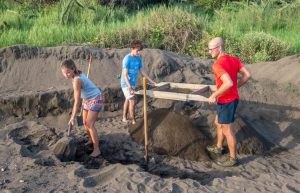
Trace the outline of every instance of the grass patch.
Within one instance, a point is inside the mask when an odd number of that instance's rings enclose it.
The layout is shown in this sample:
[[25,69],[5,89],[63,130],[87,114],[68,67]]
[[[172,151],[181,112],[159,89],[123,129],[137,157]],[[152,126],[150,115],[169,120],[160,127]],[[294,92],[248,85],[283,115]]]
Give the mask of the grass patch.
[[195,15],[176,7],[168,8],[164,6],[160,6],[160,7],[147,10],[130,18],[125,22],[118,22],[107,25],[107,29],[99,32],[97,43],[102,47],[126,47],[132,39],[140,39],[149,47],[163,49],[180,53],[193,54],[193,51],[196,47],[196,42],[202,40],[203,20]]
[[274,37],[268,34],[261,32],[253,32],[245,34],[241,43],[241,53],[240,55],[246,63],[255,63],[261,61],[274,61],[279,59],[289,54],[290,50],[289,46],[285,43]]
[[[241,57],[242,60],[246,62],[253,62],[275,60],[288,54],[295,54],[300,52],[300,38],[299,34],[300,24],[300,12],[295,10],[300,7],[299,0],[297,0],[293,3],[288,4],[288,3],[279,4],[271,0],[269,1],[261,1],[261,3],[257,3],[253,2],[249,4],[241,3],[233,3],[223,7],[220,10],[216,11],[215,17],[213,17],[213,22],[210,22],[211,26],[208,30],[209,34],[213,34],[216,36],[221,36],[225,38],[228,53]],[[266,45],[275,44],[278,50],[283,49],[283,53],[279,53],[267,49],[274,49]],[[252,45],[251,52],[246,55],[246,54]],[[289,46],[288,52],[284,47]],[[256,42],[255,46],[251,41],[255,41]],[[247,47],[245,42],[250,43]],[[278,58],[273,54],[278,54]],[[264,42],[257,42],[257,40],[262,41]],[[257,48],[258,45],[261,48]]]
[[[252,58],[243,53],[248,52],[245,42],[254,40],[253,34],[249,41],[249,34],[262,31],[264,39],[262,44],[266,44],[266,36],[278,45],[288,45],[290,52],[281,52],[278,56],[282,57],[288,54],[300,53],[300,37],[299,33],[300,25],[300,0],[295,0],[288,3],[284,1],[267,0],[256,3],[252,1],[245,3],[234,3],[230,1],[224,1],[220,4],[216,1],[206,1],[221,9],[208,12],[191,4],[176,3],[165,7],[165,4],[143,8],[136,8],[132,10],[124,6],[119,2],[118,6],[102,6],[98,0],[78,0],[79,4],[75,3],[68,7],[70,0],[63,0],[42,6],[26,3],[20,4],[13,1],[4,1],[0,6],[0,47],[4,47],[17,44],[26,44],[40,46],[50,46],[74,44],[91,44],[106,47],[122,48],[127,47],[132,39],[142,39],[147,47],[163,49],[193,56],[208,57],[207,44],[212,37],[221,36],[225,39],[227,53],[238,56],[246,62],[253,62],[278,59],[267,49],[272,49],[267,46],[263,49],[253,49]],[[144,0],[139,2],[143,4]]]

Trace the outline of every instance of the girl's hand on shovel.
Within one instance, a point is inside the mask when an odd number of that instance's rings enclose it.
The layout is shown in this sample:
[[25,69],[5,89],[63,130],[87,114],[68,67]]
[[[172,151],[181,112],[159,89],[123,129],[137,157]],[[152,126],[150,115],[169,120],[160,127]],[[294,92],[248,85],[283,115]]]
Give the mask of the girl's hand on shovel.
[[68,125],[70,125],[74,126],[75,124],[75,118],[71,117],[71,118],[68,123]]

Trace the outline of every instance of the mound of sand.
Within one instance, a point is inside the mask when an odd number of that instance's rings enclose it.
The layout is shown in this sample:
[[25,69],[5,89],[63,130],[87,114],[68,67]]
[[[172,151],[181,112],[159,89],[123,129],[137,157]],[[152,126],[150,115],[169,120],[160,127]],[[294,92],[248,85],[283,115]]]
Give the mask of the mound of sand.
[[[194,121],[199,125],[206,125],[207,128],[210,128],[210,136],[205,136],[206,131],[194,125],[188,116],[176,113],[169,109],[159,109],[153,111],[148,114],[149,144],[149,149],[154,151],[159,154],[164,154],[181,157],[185,159],[200,161],[201,160],[207,160],[207,154],[205,151],[205,147],[209,144],[216,141],[216,129],[213,123],[215,119],[213,115],[208,116],[207,120],[203,119],[203,117],[194,117]],[[245,123],[242,118],[238,118],[233,125],[235,135],[237,139],[237,154],[260,154],[270,149],[274,145],[262,136],[250,125]],[[141,144],[144,144],[144,120],[139,118],[136,125],[129,125],[128,130],[134,141]],[[228,147],[225,139],[224,141],[224,147]]]
[[[103,49],[80,46],[51,47],[47,48],[41,47],[34,47],[23,45],[19,45],[0,49],[0,117],[17,116],[31,115],[35,117],[44,117],[50,115],[57,115],[70,109],[72,102],[71,82],[64,79],[60,69],[60,65],[63,60],[69,58],[73,59],[77,65],[83,72],[87,72],[88,56],[91,54],[93,58],[93,63],[91,69],[90,78],[103,90],[105,98],[105,108],[109,111],[115,111],[121,108],[123,95],[120,86],[119,74],[121,73],[121,65],[123,57],[129,52],[129,49]],[[142,53],[143,63],[150,76],[160,81],[167,81],[182,82],[187,80],[191,83],[209,83],[209,79],[208,74],[210,61],[179,56],[173,53],[150,49],[145,49]],[[141,80],[137,82],[140,84]]]
[[298,92],[300,91],[300,80],[299,73],[300,59],[300,55],[295,55],[293,56],[289,56],[281,59],[277,61],[269,62],[263,62],[255,64],[253,64],[249,66],[254,78],[257,80],[271,80],[277,83],[287,87],[290,87],[292,90],[297,88]]
[[[178,156],[186,159],[195,160],[207,160],[207,155],[205,152],[205,147],[209,142],[207,138],[198,130],[194,127],[188,117],[183,116],[169,111],[169,109],[159,109],[148,114],[149,140],[149,148],[160,154],[166,154],[174,156]],[[135,141],[142,143],[144,142],[144,123],[143,119],[137,120],[137,124],[129,126],[129,132]]]
[[[102,89],[119,87],[119,75],[121,71],[122,58],[129,53],[129,49],[102,49],[90,47],[78,46],[51,47],[47,48],[41,47],[32,47],[23,45],[19,45],[0,49],[0,93],[4,93],[8,91],[44,91],[50,89],[60,89],[71,88],[71,84],[65,80],[61,73],[60,66],[61,62],[68,58],[73,59],[78,66],[83,72],[87,72],[88,57],[91,53],[93,61],[91,68],[90,78]],[[149,49],[144,49],[141,54],[143,59],[143,63],[150,76],[160,81],[173,81],[180,82],[185,81],[197,83],[205,81],[205,80],[211,61],[207,61],[188,57],[183,57],[173,53],[159,50]]]

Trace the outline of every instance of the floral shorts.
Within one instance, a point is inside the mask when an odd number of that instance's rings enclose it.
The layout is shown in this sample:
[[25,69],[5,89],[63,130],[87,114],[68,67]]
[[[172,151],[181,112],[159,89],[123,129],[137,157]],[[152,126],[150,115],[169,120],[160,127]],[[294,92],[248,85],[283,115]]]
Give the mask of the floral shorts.
[[103,110],[104,108],[103,98],[101,94],[100,96],[98,96],[92,99],[87,100],[83,99],[82,105],[84,110],[99,111]]

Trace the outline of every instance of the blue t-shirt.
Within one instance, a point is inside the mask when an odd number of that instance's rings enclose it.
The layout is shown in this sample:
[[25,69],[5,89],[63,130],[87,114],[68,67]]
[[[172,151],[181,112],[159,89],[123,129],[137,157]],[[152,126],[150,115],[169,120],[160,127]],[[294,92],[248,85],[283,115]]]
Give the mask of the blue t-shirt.
[[122,63],[122,67],[121,84],[121,88],[127,88],[127,86],[124,77],[123,72],[123,68],[127,68],[128,70],[128,76],[131,87],[135,87],[136,83],[136,80],[138,76],[139,71],[142,67],[142,59],[140,55],[138,55],[134,58],[129,52],[124,58]]

